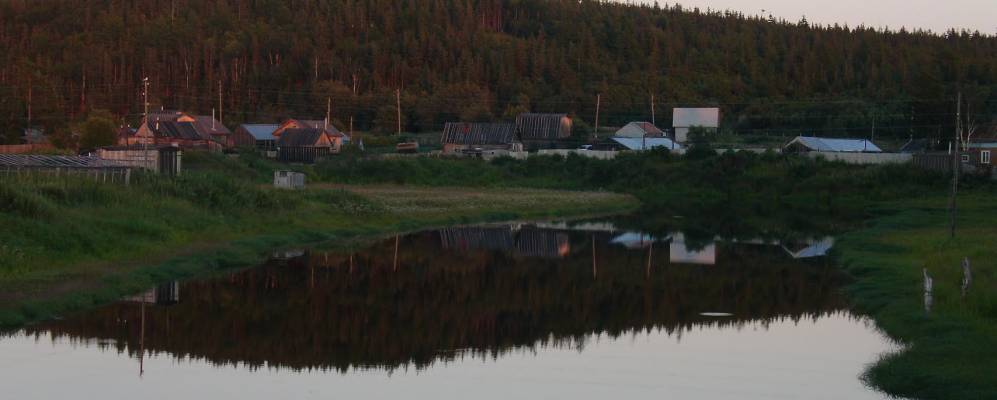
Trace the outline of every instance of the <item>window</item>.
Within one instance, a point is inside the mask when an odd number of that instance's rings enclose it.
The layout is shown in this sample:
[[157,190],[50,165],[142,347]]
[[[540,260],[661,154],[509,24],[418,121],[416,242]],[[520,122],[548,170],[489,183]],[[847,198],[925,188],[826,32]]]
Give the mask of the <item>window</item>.
[[964,155],[961,155],[961,161],[964,163],[969,163],[970,161],[970,155],[966,154],[962,154]]
[[991,162],[991,152],[990,150],[986,150],[981,152],[981,164],[990,164]]

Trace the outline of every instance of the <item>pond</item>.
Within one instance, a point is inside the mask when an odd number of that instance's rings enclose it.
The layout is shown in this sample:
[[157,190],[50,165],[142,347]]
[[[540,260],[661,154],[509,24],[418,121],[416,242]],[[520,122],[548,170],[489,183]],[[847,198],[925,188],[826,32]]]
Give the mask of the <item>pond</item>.
[[817,237],[799,239],[729,238],[678,232],[649,233],[624,229],[609,220],[577,223],[530,223],[458,227],[405,235],[343,250],[278,250],[266,265],[208,279],[170,283],[99,309],[22,329],[0,339],[0,375],[8,398],[27,399],[99,394],[105,399],[162,398],[497,398],[595,398],[770,399],[774,398],[879,399],[887,397],[863,385],[859,377],[868,364],[896,348],[868,319],[851,313],[840,289],[846,278],[822,255],[833,246],[833,239]]

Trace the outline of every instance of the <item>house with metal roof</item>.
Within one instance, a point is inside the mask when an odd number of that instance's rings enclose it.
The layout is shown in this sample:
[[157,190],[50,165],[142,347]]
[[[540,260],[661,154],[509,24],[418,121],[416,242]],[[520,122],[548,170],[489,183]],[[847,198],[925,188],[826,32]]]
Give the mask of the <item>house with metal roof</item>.
[[720,112],[720,108],[673,108],[673,126],[675,130],[675,140],[680,143],[686,143],[689,139],[689,132],[694,128],[701,128],[709,130],[715,130],[719,128]]
[[614,137],[636,138],[647,137],[664,137],[666,133],[650,122],[631,122],[615,132]]
[[243,124],[238,127],[233,134],[233,142],[235,147],[255,147],[261,149],[272,149],[276,147],[276,139],[273,134],[281,125],[276,124]]
[[325,129],[315,128],[293,128],[284,130],[276,141],[278,160],[288,162],[299,162],[312,163],[319,157],[333,153],[337,153],[341,150],[342,140],[345,135],[340,132],[331,132]]
[[234,147],[234,143],[232,139],[232,132],[213,116],[209,115],[195,115],[193,117],[195,126],[202,136],[211,138],[213,140],[227,147]]
[[466,150],[501,150],[516,151],[521,150],[522,146],[516,138],[516,125],[509,123],[480,123],[450,122],[445,124],[441,140],[444,153],[459,153]]
[[799,136],[788,143],[783,147],[783,152],[800,153],[818,152],[833,153],[882,153],[882,149],[870,141],[865,139],[828,138]]

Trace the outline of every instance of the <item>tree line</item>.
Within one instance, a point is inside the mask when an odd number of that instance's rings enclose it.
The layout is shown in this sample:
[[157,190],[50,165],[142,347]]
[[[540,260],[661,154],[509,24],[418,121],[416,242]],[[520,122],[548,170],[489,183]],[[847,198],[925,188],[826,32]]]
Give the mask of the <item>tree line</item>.
[[651,120],[651,94],[656,98],[656,124],[670,126],[670,109],[675,106],[722,106],[724,127],[740,133],[777,134],[820,133],[838,137],[876,128],[877,135],[930,137],[949,133],[954,125],[956,92],[965,92],[971,117],[987,122],[997,116],[997,37],[977,32],[884,31],[865,27],[824,26],[725,12],[584,0],[87,0],[67,2],[0,1],[0,141],[13,144],[26,126],[40,126],[57,136],[65,135],[94,110],[109,110],[119,124],[136,124],[143,111],[143,78],[148,77],[151,108],[176,108],[206,114],[219,108],[226,124],[276,121],[289,116],[324,118],[330,102],[334,122],[342,129],[393,131],[396,120],[396,91],[400,91],[404,130],[416,132],[439,130],[447,120],[506,120],[523,111],[564,112],[573,115],[584,130],[594,123],[599,94],[600,125],[619,126],[631,120]]

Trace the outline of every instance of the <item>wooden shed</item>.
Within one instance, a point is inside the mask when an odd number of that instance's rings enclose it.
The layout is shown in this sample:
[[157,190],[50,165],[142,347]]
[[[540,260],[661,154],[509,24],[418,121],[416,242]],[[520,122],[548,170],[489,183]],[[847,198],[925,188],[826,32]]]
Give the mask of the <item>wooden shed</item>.
[[260,150],[271,150],[276,148],[276,139],[273,134],[281,126],[276,124],[244,124],[239,126],[233,134],[233,144],[237,147],[254,147]]
[[284,162],[293,162],[314,163],[317,158],[339,151],[342,143],[342,136],[336,136],[323,129],[311,128],[284,129],[277,141],[277,159]]

